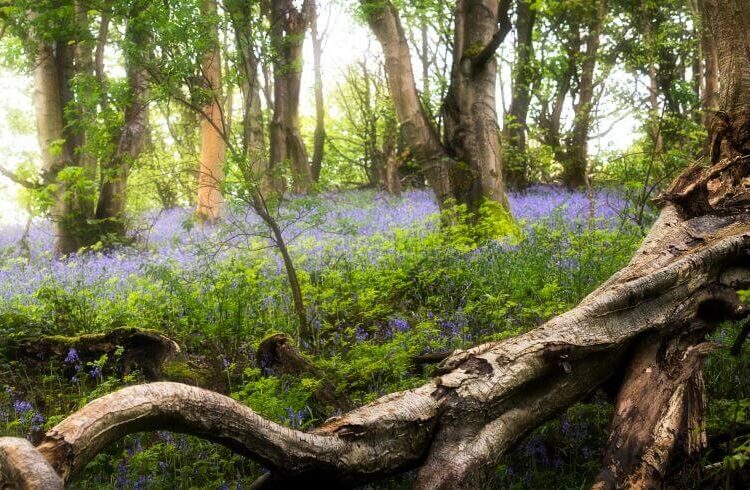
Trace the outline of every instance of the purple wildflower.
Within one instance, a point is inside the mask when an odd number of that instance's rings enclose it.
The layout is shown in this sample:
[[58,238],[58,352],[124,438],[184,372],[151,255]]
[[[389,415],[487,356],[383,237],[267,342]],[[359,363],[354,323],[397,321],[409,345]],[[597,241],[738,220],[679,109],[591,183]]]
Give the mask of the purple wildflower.
[[64,361],[64,363],[68,364],[72,364],[77,363],[81,360],[79,358],[78,351],[74,348],[70,348],[70,349]]
[[389,325],[396,330],[400,332],[404,332],[408,330],[410,327],[409,322],[401,318],[396,318],[389,321]]
[[13,407],[16,413],[20,414],[24,414],[34,409],[31,403],[23,400],[14,400]]

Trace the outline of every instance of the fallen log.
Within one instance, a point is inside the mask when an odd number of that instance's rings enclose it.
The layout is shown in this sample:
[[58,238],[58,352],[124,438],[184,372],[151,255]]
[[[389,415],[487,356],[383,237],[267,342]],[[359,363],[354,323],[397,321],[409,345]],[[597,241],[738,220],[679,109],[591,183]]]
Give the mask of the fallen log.
[[289,375],[303,377],[309,377],[320,381],[320,386],[312,395],[313,399],[324,409],[332,408],[339,411],[346,411],[352,407],[351,401],[346,394],[339,393],[333,384],[329,381],[327,376],[298,350],[291,339],[285,334],[279,333],[268,336],[260,343],[256,353],[256,359],[258,366],[264,375]]
[[[21,360],[31,367],[39,365],[46,365],[50,360],[55,359],[64,364],[72,349],[75,354],[75,363],[84,363],[97,360],[103,355],[107,355],[111,361],[115,361],[122,374],[137,370],[141,371],[147,380],[156,380],[160,379],[164,362],[180,350],[178,344],[160,332],[130,327],[115,328],[107,333],[86,334],[77,336],[45,335],[15,339],[5,345],[2,352],[3,357],[13,360]],[[122,348],[122,354],[116,359],[117,348]],[[69,368],[73,370],[73,362],[67,362]]]
[[455,352],[438,366],[438,376],[419,388],[388,395],[368,405],[332,419],[310,433],[296,432],[265,420],[237,402],[206,391],[166,382],[127,388],[91,403],[49,431],[37,447],[66,482],[107,444],[131,431],[166,429],[190,432],[222,443],[261,462],[272,470],[267,485],[318,482],[341,487],[371,481],[419,467],[416,488],[479,488],[487,481],[505,451],[528,431],[589,393],[609,377],[643,337],[657,332],[665,338],[706,331],[722,319],[746,314],[734,291],[750,284],[750,220],[744,215],[682,218],[676,207],[667,204],[652,231],[629,265],[582,301],[579,306],[520,336]]

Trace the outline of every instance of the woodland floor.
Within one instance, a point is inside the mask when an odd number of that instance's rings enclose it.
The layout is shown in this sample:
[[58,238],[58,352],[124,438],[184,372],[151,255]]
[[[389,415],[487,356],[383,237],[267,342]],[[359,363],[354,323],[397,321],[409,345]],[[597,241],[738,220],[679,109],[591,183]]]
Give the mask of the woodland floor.
[[[358,406],[386,393],[416,386],[430,375],[430,367],[415,370],[410,358],[516,335],[569,308],[625,264],[647,230],[633,223],[638,210],[618,192],[601,190],[592,197],[551,187],[536,187],[510,198],[515,219],[476,237],[459,224],[439,230],[437,208],[428,190],[412,190],[398,198],[366,191],[334,193],[318,198],[292,200],[280,212],[301,281],[309,317],[317,334],[313,345],[300,345],[342,398]],[[33,359],[5,357],[0,364],[0,435],[21,435],[33,440],[84,403],[123,386],[144,381],[144,372],[122,362],[122,349],[96,359],[83,352],[81,335],[132,327],[160,331],[180,344],[180,352],[164,364],[159,377],[201,385],[233,396],[266,417],[296,428],[314,428],[335,411],[314,398],[321,379],[264,375],[255,351],[266,336],[279,331],[295,337],[297,331],[282,265],[256,219],[241,208],[231,210],[223,225],[204,228],[191,221],[187,208],[145,214],[133,221],[135,243],[110,250],[95,250],[57,261],[50,255],[52,235],[48,222],[0,228],[0,337],[5,345],[32,335],[58,336],[65,349]],[[98,456],[73,486],[77,488],[244,488],[264,470],[259,466],[220,447],[183,435],[160,432],[130,436]],[[533,432],[497,469],[494,488],[581,488],[598,473],[613,407],[602,392]],[[743,379],[749,367],[720,349],[709,358],[706,373],[710,397],[708,433],[726,432],[748,420],[750,390]],[[737,326],[725,324],[715,339],[730,344]],[[407,486],[410,475],[387,482],[390,487]]]

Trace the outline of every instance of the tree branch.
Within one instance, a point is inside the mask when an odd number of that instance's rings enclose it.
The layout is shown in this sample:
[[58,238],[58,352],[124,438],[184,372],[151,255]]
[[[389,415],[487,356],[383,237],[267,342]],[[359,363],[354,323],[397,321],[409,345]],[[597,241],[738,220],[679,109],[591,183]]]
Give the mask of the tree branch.
[[15,183],[29,189],[37,190],[43,188],[43,185],[38,183],[32,182],[22,178],[16,173],[5,168],[0,165],[0,173]]
[[499,28],[488,43],[479,54],[475,56],[472,62],[472,71],[475,73],[481,70],[492,58],[499,47],[503,42],[511,30],[511,22],[509,12],[511,0],[500,0],[498,11],[498,20]]

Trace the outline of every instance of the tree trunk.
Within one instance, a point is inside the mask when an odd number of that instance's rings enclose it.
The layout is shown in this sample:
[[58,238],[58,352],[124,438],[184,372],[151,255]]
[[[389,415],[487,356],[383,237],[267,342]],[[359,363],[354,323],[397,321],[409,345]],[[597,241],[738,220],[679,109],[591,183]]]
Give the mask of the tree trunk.
[[381,44],[385,57],[385,68],[391,95],[404,139],[415,159],[419,162],[442,207],[451,199],[468,205],[470,210],[476,210],[483,199],[490,199],[507,205],[502,179],[499,136],[495,103],[495,84],[497,67],[493,54],[510,29],[509,21],[497,26],[499,20],[507,19],[509,0],[503,0],[501,6],[490,0],[468,0],[459,2],[456,15],[454,59],[450,90],[444,105],[446,124],[446,145],[442,145],[418,95],[408,44],[394,5],[389,1],[360,0],[370,26]]
[[234,31],[237,48],[241,63],[241,87],[243,99],[243,153],[247,157],[246,168],[242,169],[248,182],[252,186],[257,186],[264,195],[273,191],[271,177],[268,173],[268,156],[266,152],[266,146],[264,126],[264,117],[261,105],[261,85],[259,75],[259,60],[254,49],[257,35],[254,31],[253,20],[255,15],[248,2],[240,2],[225,3],[229,12]]
[[306,193],[313,181],[305,146],[300,134],[299,123],[299,105],[302,69],[302,52],[305,32],[309,21],[311,0],[305,0],[301,10],[296,8],[292,0],[271,0],[267,13],[271,26],[270,33],[273,50],[274,90],[274,110],[270,128],[270,168],[275,176],[275,189],[280,192],[284,187],[279,177],[283,164],[288,161],[291,168],[295,193]]
[[80,168],[82,173],[75,172],[60,176],[61,171],[78,167],[76,135],[72,134],[69,117],[75,117],[76,110],[66,111],[73,100],[70,84],[74,74],[72,70],[74,51],[66,40],[37,42],[34,69],[34,104],[36,112],[37,133],[42,156],[42,178],[45,185],[54,185],[51,218],[55,225],[55,251],[59,256],[77,252],[80,248],[94,244],[98,237],[92,235],[88,221],[92,217],[93,195],[82,191],[88,187],[80,180],[90,178],[89,169]]
[[315,183],[319,182],[324,154],[326,134],[325,125],[325,111],[323,91],[323,80],[321,62],[322,53],[323,35],[319,33],[318,28],[319,13],[316,5],[317,0],[311,2],[313,10],[311,14],[311,29],[315,83],[314,89],[315,93],[315,103],[316,123],[314,135],[313,154],[311,165],[312,178]]
[[[150,35],[135,15],[145,6],[135,3],[126,30],[126,39],[133,45],[125,52],[127,77],[129,92],[124,113],[124,125],[117,139],[115,152],[108,164],[102,167],[101,185],[96,212],[97,225],[102,235],[112,234],[121,239],[125,236],[126,228],[125,213],[127,182],[131,164],[139,157],[147,141],[149,121],[149,95],[148,76],[143,67],[143,60],[138,58],[148,54]],[[132,50],[137,50],[137,54]]]
[[593,7],[592,18],[588,26],[588,31],[585,42],[586,46],[581,67],[578,94],[578,100],[575,106],[574,125],[567,144],[566,155],[563,164],[563,181],[565,185],[571,188],[583,187],[586,183],[587,175],[588,146],[589,132],[591,124],[591,115],[593,107],[595,82],[594,77],[602,29],[606,12],[606,0],[596,0]]
[[399,169],[401,161],[397,151],[397,134],[396,121],[390,117],[386,116],[385,126],[383,130],[383,142],[381,152],[385,161],[385,190],[390,194],[399,196],[402,190]]
[[[450,88],[444,105],[445,139],[448,150],[462,165],[455,165],[452,170],[454,194],[468,195],[469,209],[476,209],[485,198],[508,206],[504,190],[500,145],[500,135],[496,110],[495,90],[497,77],[497,65],[494,54],[496,46],[489,53],[487,48],[499,43],[496,37],[499,33],[503,39],[510,29],[510,22],[507,18],[510,1],[503,1],[501,6],[497,0],[460,0],[455,15],[454,59]],[[507,21],[498,29],[498,22],[504,15]]]
[[425,175],[437,198],[438,202],[442,205],[453,196],[449,171],[450,157],[440,142],[437,132],[427,116],[417,92],[408,43],[395,8],[391,2],[369,1],[363,0],[362,5],[367,17],[367,21],[381,45],[385,56],[385,68],[388,84],[402,134],[414,157],[420,164]]
[[715,42],[719,71],[720,101],[720,110],[713,119],[711,130],[711,161],[715,163],[721,160],[750,153],[750,53],[750,4],[740,0],[703,0],[703,10],[705,19]]
[[[202,111],[200,131],[201,135],[200,162],[198,180],[197,206],[196,213],[199,219],[206,222],[215,222],[220,218],[223,205],[223,199],[220,188],[224,177],[223,167],[226,151],[224,120],[221,104],[221,63],[217,21],[211,21],[210,31],[211,46],[204,55],[201,64],[203,83],[209,98]],[[216,0],[202,0],[201,7],[203,15],[212,18],[218,16]]]
[[513,78],[512,97],[509,112],[505,119],[503,130],[504,134],[503,163],[506,173],[506,179],[508,187],[519,189],[527,186],[529,181],[528,170],[528,159],[526,154],[527,122],[527,117],[531,99],[531,87],[534,77],[534,66],[533,35],[536,18],[537,10],[529,0],[517,0],[516,4],[517,18],[516,33],[517,37],[516,54],[516,60],[513,69]]

